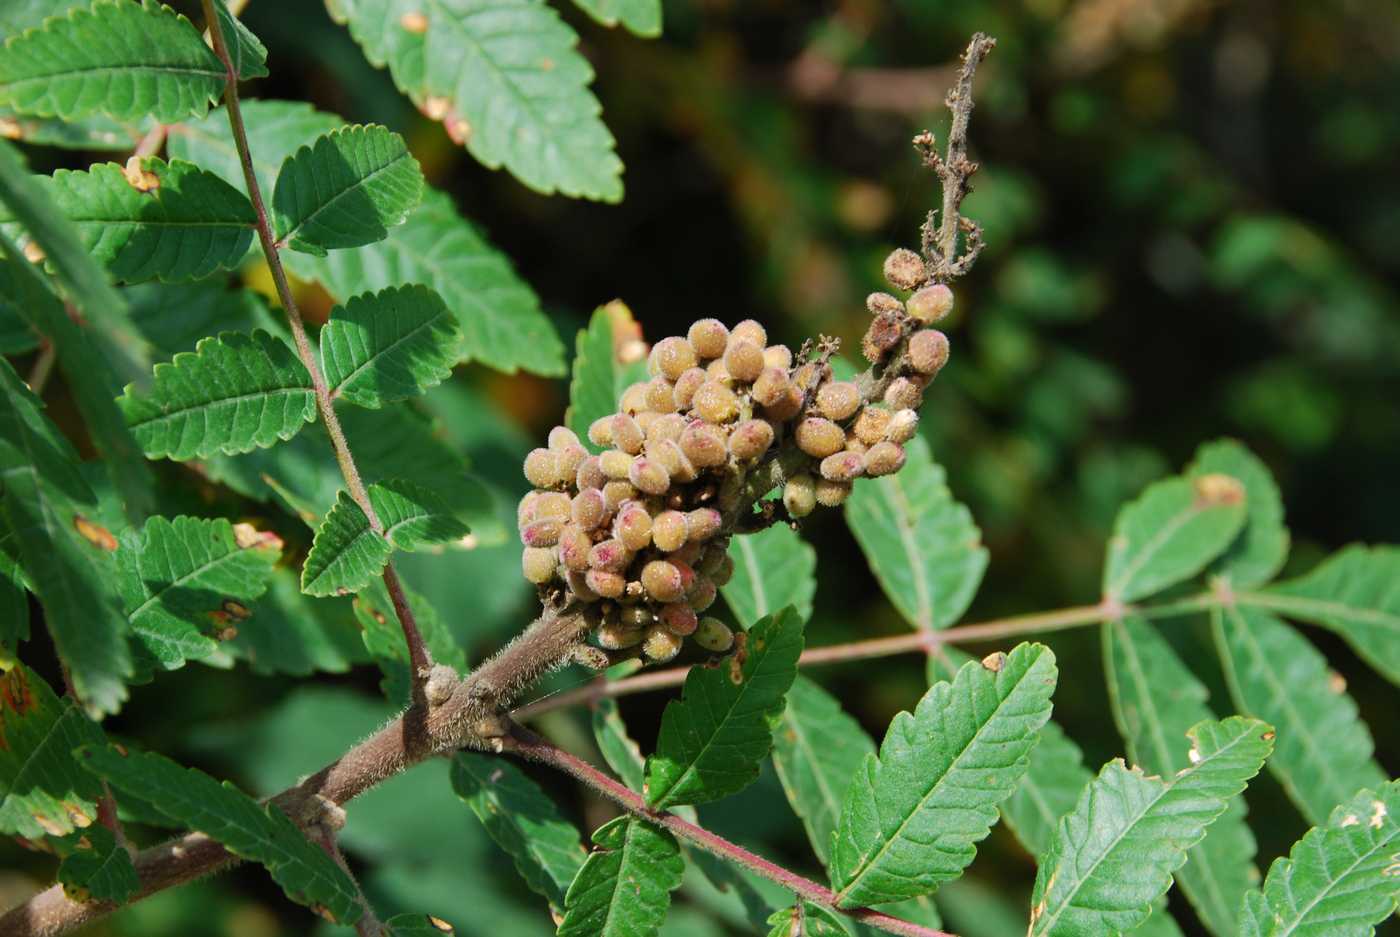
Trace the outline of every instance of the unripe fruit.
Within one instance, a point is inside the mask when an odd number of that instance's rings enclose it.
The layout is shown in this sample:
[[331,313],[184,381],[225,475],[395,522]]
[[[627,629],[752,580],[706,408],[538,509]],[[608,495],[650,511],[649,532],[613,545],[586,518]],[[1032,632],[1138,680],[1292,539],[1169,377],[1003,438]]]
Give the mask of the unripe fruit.
[[786,398],[792,385],[786,370],[781,368],[771,367],[763,370],[754,381],[751,391],[752,398],[762,406],[773,406]]
[[593,545],[588,554],[587,565],[591,568],[607,572],[622,573],[632,559],[632,554],[619,539],[605,539]]
[[817,480],[815,491],[817,502],[824,507],[836,507],[844,503],[851,490],[851,482],[845,482],[833,481],[822,478]]
[[571,446],[579,445],[580,441],[575,433],[569,428],[562,426],[556,426],[550,430],[547,439],[549,449],[559,450]]
[[539,488],[549,488],[554,486],[562,480],[559,473],[559,460],[557,454],[549,449],[541,448],[535,448],[525,458],[523,467],[524,475],[531,484]]
[[710,423],[722,423],[734,418],[738,412],[738,401],[733,391],[718,381],[708,380],[696,390],[691,403],[692,413]]
[[729,337],[729,330],[718,319],[701,319],[691,325],[688,331],[688,340],[696,355],[702,359],[711,359],[720,357],[724,353]]
[[889,254],[884,263],[883,272],[888,282],[902,290],[914,290],[928,278],[924,260],[913,251],[900,247]]
[[616,512],[625,503],[636,498],[638,493],[628,480],[613,480],[607,482],[602,489],[609,512]]
[[731,340],[723,359],[726,368],[733,379],[745,382],[752,382],[762,371],[765,365],[763,346],[744,340]]
[[696,351],[686,339],[678,337],[669,337],[660,341],[653,348],[648,362],[651,373],[660,375],[671,381],[675,381],[687,369],[697,365]]
[[526,547],[522,553],[522,571],[526,580],[537,585],[547,583],[554,578],[556,571],[556,559],[555,552],[552,548]]
[[[677,550],[668,558],[689,565],[693,565],[699,561],[704,550],[704,546],[700,542],[688,539],[686,544]],[[689,538],[689,523],[687,523],[687,535]]]
[[795,431],[795,441],[803,453],[814,458],[824,458],[841,450],[845,442],[845,432],[830,420],[819,417],[810,417],[799,423]]
[[681,569],[677,564],[663,560],[654,560],[647,563],[642,570],[640,580],[643,588],[649,597],[658,602],[674,602],[683,598],[685,591]]
[[664,441],[678,441],[687,424],[687,419],[679,413],[667,412],[656,419],[647,429],[647,444],[648,448],[659,444]]
[[668,510],[659,514],[654,518],[652,528],[652,540],[657,549],[668,553],[677,550],[685,544],[688,536],[686,515],[678,511]]
[[705,369],[707,381],[715,381],[728,387],[733,384],[733,379],[722,357],[710,362]]
[[689,369],[679,376],[673,388],[673,398],[677,409],[688,409],[691,405],[695,391],[708,379],[706,371],[698,366]]
[[719,565],[709,577],[716,587],[721,587],[727,584],[732,578],[734,571],[734,563],[733,558],[726,553]]
[[521,539],[523,544],[529,547],[553,547],[557,542],[564,523],[552,518],[547,520],[537,520],[525,526],[521,531]]
[[904,465],[906,456],[903,447],[893,442],[884,441],[875,444],[864,454],[865,466],[865,472],[867,476],[878,477],[895,473]]
[[784,487],[782,497],[784,505],[791,517],[801,518],[810,514],[815,509],[815,482],[811,476],[805,473],[790,478]]
[[644,436],[646,435],[650,427],[662,414],[649,410],[640,410],[633,416]]
[[903,323],[897,315],[881,314],[872,323],[862,340],[862,353],[871,363],[880,363],[899,343],[903,337]]
[[564,578],[569,592],[583,602],[590,603],[597,602],[600,597],[588,586],[585,573],[565,569]]
[[631,385],[622,393],[620,400],[620,411],[625,414],[633,414],[646,409],[647,382],[639,382]]
[[534,504],[534,520],[557,520],[562,522],[570,519],[571,513],[571,499],[563,492],[539,492]]
[[517,528],[521,529],[536,518],[536,512],[537,502],[543,492],[532,490],[524,495],[518,503],[517,512]]
[[619,620],[624,627],[635,629],[643,629],[653,624],[655,619],[652,610],[644,604],[623,606],[619,613]]
[[624,413],[620,413],[613,416],[611,424],[611,433],[614,446],[630,455],[635,455],[640,452],[645,439],[644,433],[633,416]]
[[564,526],[559,536],[558,551],[560,563],[568,569],[579,571],[586,570],[590,564],[591,538],[578,526],[571,523]]
[[764,417],[777,422],[785,422],[797,416],[804,406],[805,400],[804,392],[795,381],[787,385],[784,396],[775,403],[765,406],[762,412]]
[[726,434],[718,427],[708,423],[693,421],[681,436],[680,447],[685,457],[698,469],[709,468],[724,464],[727,458]]
[[665,494],[670,489],[670,477],[665,468],[656,460],[639,455],[632,461],[628,477],[633,486],[646,494],[655,495]]
[[767,345],[767,333],[763,326],[755,320],[748,319],[739,323],[731,330],[730,339],[730,345],[737,341],[748,341],[762,349]]
[[861,395],[858,386],[852,381],[830,381],[821,385],[817,393],[816,402],[819,412],[829,420],[841,422],[850,418],[857,410],[861,401]]
[[713,508],[698,508],[689,512],[686,516],[689,542],[702,543],[711,539],[720,531],[723,521],[721,513]]
[[584,488],[574,497],[571,507],[571,519],[581,530],[590,531],[596,529],[603,523],[607,513],[606,501],[601,490],[597,488]]
[[614,536],[629,550],[634,552],[642,550],[650,544],[652,520],[650,515],[642,504],[636,501],[629,501],[621,506],[614,520],[613,529]]
[[868,295],[866,302],[867,309],[874,316],[887,315],[897,315],[904,311],[904,305],[895,297],[885,292],[876,292]]
[[846,443],[844,448],[849,451],[863,455],[870,447],[864,442],[852,431],[847,431]]
[[738,424],[731,432],[729,440],[729,450],[736,459],[743,461],[756,459],[769,449],[774,439],[774,429],[766,420],[750,419]]
[[683,639],[660,626],[654,626],[647,630],[642,646],[643,652],[648,659],[657,663],[664,663],[676,657],[682,647]]
[[950,351],[948,337],[939,330],[929,329],[916,333],[910,341],[908,353],[911,365],[918,371],[927,375],[936,375],[948,361]]
[[716,600],[718,592],[715,584],[712,579],[700,575],[686,595],[686,603],[697,612],[701,612],[709,608]]
[[603,452],[599,457],[599,466],[605,476],[613,480],[623,480],[628,479],[633,459],[629,454],[617,449],[611,449]]
[[555,450],[558,464],[559,483],[566,484],[575,478],[578,468],[588,456],[588,452],[579,443],[569,443]]
[[916,382],[907,377],[898,377],[887,388],[883,398],[884,403],[893,410],[916,409],[922,404],[922,387]]
[[700,621],[694,636],[695,642],[701,647],[711,652],[720,653],[726,652],[732,647],[734,640],[734,635],[727,625],[713,617],[706,617]]
[[655,377],[648,385],[648,390],[646,399],[648,410],[658,414],[673,413],[677,408],[674,395],[674,389],[672,383],[663,377]]
[[863,409],[853,425],[852,429],[857,437],[868,446],[872,446],[884,439],[893,414],[888,410],[872,406],[868,406]]
[[621,574],[595,569],[589,569],[585,575],[586,584],[594,593],[604,598],[619,598],[623,593],[626,586],[626,579]]
[[951,290],[946,284],[935,284],[918,290],[907,300],[907,309],[910,315],[924,324],[932,324],[944,318],[953,308],[954,298]]
[[597,418],[590,426],[588,430],[588,436],[591,442],[597,446],[604,447],[612,445],[611,420],[611,415]]
[[596,638],[600,647],[609,650],[620,650],[635,646],[643,641],[646,633],[640,628],[628,628],[618,623],[605,623],[596,630]]
[[580,464],[575,476],[575,486],[580,490],[591,488],[601,488],[608,481],[606,474],[602,471],[600,461],[597,456],[588,456]]
[[886,430],[886,439],[895,443],[904,443],[910,440],[917,432],[919,421],[918,413],[912,409],[902,409],[895,412],[892,416]]
[[786,370],[791,368],[793,357],[791,350],[788,346],[781,344],[777,344],[766,347],[763,354],[765,367],[774,367]]
[[665,441],[656,446],[652,452],[652,456],[659,464],[663,466],[671,477],[683,483],[692,481],[699,475],[692,462],[684,453],[677,442],[671,441]]
[[660,624],[673,634],[682,637],[694,633],[698,624],[698,617],[694,609],[686,604],[675,603],[662,606],[657,616]]
[[863,455],[846,450],[827,457],[820,463],[820,470],[822,477],[832,481],[849,481],[865,473]]

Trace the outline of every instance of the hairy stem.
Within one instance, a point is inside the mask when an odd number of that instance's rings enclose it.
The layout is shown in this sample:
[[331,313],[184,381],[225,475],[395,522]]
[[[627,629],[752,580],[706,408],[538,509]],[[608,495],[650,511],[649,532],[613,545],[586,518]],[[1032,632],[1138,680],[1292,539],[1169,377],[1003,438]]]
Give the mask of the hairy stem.
[[637,817],[666,829],[678,838],[690,843],[722,859],[736,863],[780,885],[806,900],[823,906],[881,931],[906,937],[952,937],[945,932],[912,923],[869,909],[846,909],[836,906],[834,893],[820,884],[788,870],[712,832],[672,814],[651,809],[641,796],[593,766],[528,731],[516,727],[511,735],[502,740],[502,750],[565,772]]
[[[249,196],[256,216],[256,230],[280,300],[287,315],[297,354],[310,374],[318,410],[333,447],[336,459],[351,497],[364,513],[374,531],[382,535],[384,527],[373,507],[333,405],[332,399],[290,287],[253,165],[237,91],[238,78],[214,11],[212,0],[201,0],[216,54],[226,69],[224,101]],[[425,708],[424,683],[432,665],[431,656],[422,638],[411,609],[391,562],[384,568],[383,579],[400,622],[409,651],[413,702],[417,709]]]

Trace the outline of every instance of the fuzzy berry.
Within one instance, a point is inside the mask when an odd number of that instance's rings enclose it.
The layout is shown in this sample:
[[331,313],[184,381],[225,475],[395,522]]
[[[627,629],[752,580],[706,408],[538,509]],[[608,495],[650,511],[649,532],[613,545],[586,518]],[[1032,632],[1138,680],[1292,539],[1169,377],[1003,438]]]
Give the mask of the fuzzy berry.
[[902,290],[913,290],[920,286],[927,278],[927,271],[923,259],[916,253],[905,248],[899,248],[890,253],[884,262],[883,271],[888,283]]
[[756,459],[768,450],[774,439],[774,431],[772,425],[765,420],[751,419],[739,423],[731,432],[729,439],[729,450],[736,460],[745,461]]
[[824,458],[842,450],[845,440],[845,432],[831,420],[819,417],[809,417],[797,425],[794,437],[799,448],[805,454],[814,458]]
[[688,332],[688,341],[700,359],[713,359],[722,356],[726,348],[730,333],[726,326],[717,319],[703,319],[692,324]]
[[931,376],[936,375],[948,361],[950,351],[948,337],[940,331],[928,328],[915,334],[909,344],[909,359],[912,366],[920,373]]
[[531,484],[538,488],[550,488],[562,481],[559,470],[559,462],[557,453],[545,448],[535,448],[524,459],[523,471],[526,478]]
[[782,498],[784,505],[790,516],[794,518],[801,518],[810,514],[815,508],[815,500],[814,481],[809,474],[799,474],[788,480],[784,487]]
[[649,360],[649,366],[651,373],[662,376],[671,381],[677,380],[683,372],[697,364],[697,354],[689,341],[680,337],[670,337],[662,340],[653,347]]
[[924,324],[933,324],[944,318],[953,309],[954,299],[951,289],[944,284],[936,284],[918,289],[908,300],[907,309],[910,315]]
[[733,644],[734,638],[733,632],[724,623],[713,617],[707,617],[701,620],[694,635],[694,639],[698,645],[707,650],[717,653],[727,652]]

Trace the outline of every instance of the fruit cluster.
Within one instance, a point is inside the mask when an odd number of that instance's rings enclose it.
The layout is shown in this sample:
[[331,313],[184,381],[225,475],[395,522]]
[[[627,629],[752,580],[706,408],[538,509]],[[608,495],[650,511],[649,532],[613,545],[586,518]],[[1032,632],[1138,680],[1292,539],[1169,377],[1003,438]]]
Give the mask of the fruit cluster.
[[726,652],[735,640],[730,628],[714,617],[702,617],[733,572],[728,538],[749,508],[743,495],[749,473],[787,449],[792,457],[781,500],[790,518],[803,518],[819,505],[841,505],[857,477],[890,475],[905,464],[904,444],[916,433],[923,389],[948,359],[947,337],[926,327],[949,313],[953,296],[944,284],[925,286],[925,262],[910,250],[891,253],[884,270],[893,287],[914,291],[904,303],[888,293],[873,293],[867,303],[874,317],[862,347],[878,374],[879,400],[867,400],[860,383],[833,379],[827,353],[805,354],[797,361],[788,346],[767,343],[765,328],[750,319],[730,328],[712,318],[693,323],[686,337],[665,338],[653,347],[647,364],[651,379],[631,385],[622,395],[618,412],[597,420],[588,429],[589,440],[604,451],[591,455],[573,431],[561,426],[550,431],[547,446],[528,453],[523,472],[535,489],[522,498],[518,512],[524,577],[543,588],[565,588],[593,620],[593,638],[604,651],[638,650],[648,661],[665,662],[678,654],[687,635],[708,652]]

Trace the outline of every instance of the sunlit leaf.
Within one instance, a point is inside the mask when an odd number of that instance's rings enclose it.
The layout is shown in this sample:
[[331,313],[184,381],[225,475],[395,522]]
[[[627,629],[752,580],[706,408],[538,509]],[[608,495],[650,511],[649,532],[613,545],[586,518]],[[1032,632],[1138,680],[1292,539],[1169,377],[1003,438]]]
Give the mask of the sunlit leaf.
[[441,297],[427,287],[415,285],[360,295],[332,311],[331,318],[320,334],[320,352],[323,371],[332,397],[371,408],[414,397],[448,377],[459,355],[460,329]]
[[370,501],[384,528],[384,536],[395,548],[412,551],[427,546],[458,541],[469,533],[468,528],[454,516],[450,508],[435,491],[402,479],[391,479],[370,486],[368,490]]
[[1284,521],[1284,511],[1278,488],[1267,468],[1254,454],[1237,441],[1226,439],[1206,444],[1199,449],[1186,474],[1192,478],[1219,472],[1240,481],[1245,486],[1247,511],[1246,522],[1234,541],[1210,567],[1213,572],[1228,576],[1234,588],[1247,588],[1266,582],[1276,574],[1287,558],[1290,536]]
[[684,867],[678,844],[669,832],[638,819],[624,816],[605,824],[594,833],[593,840],[597,847],[589,856],[567,891],[565,914],[558,931],[559,937],[651,937],[658,932],[670,904],[670,895],[681,883]]
[[335,504],[317,529],[313,544],[303,567],[301,585],[307,595],[322,596],[346,594],[360,591],[381,573],[392,551],[391,545],[381,534],[374,530],[361,507],[345,492],[341,492]]
[[620,353],[631,341],[640,337],[640,330],[629,308],[619,300],[595,309],[587,327],[578,332],[575,345],[576,351],[572,366],[569,405],[565,422],[593,452],[600,451],[588,438],[588,429],[595,420],[617,412],[617,402],[622,392],[633,382],[647,379],[646,358],[628,362],[621,361]]

